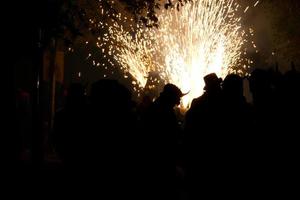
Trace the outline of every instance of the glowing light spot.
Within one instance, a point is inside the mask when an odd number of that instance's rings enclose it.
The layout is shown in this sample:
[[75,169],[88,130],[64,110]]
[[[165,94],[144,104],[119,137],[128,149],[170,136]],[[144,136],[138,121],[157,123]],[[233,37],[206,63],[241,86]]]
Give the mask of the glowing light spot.
[[[131,25],[127,28],[123,27],[124,18],[118,13],[119,20],[109,25],[105,23],[108,28],[108,33],[103,34],[103,39],[110,41],[112,49],[109,49],[108,54],[114,54],[113,58],[124,72],[124,78],[128,78],[128,73],[134,78],[137,86],[144,88],[149,78],[149,74],[152,72],[158,73],[162,83],[169,82],[175,84],[184,92],[190,92],[182,100],[182,107],[187,108],[190,104],[193,98],[200,96],[203,92],[204,83],[203,77],[209,73],[215,72],[218,76],[223,77],[229,72],[243,73],[244,67],[240,64],[242,54],[247,54],[242,48],[247,41],[244,37],[248,36],[241,26],[241,17],[238,16],[239,4],[234,0],[223,1],[215,0],[197,0],[188,2],[178,10],[175,8],[161,11],[158,15],[159,27],[155,28],[145,27],[143,24]],[[244,10],[245,14],[249,8],[249,6]],[[241,66],[241,69],[236,69],[237,66]]]

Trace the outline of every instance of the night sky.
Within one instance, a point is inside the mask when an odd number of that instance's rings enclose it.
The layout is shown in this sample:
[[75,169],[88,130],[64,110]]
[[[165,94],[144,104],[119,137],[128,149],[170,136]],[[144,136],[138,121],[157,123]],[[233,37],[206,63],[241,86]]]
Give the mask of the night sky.
[[[248,4],[251,7],[243,17],[243,26],[255,29],[255,34],[253,39],[260,53],[250,52],[250,56],[255,62],[254,67],[267,68],[274,65],[277,61],[279,64],[279,69],[284,72],[288,70],[290,66],[290,62],[294,61],[298,67],[300,60],[300,52],[299,48],[300,44],[300,23],[298,19],[300,19],[300,11],[299,6],[300,2],[296,0],[263,0],[254,8],[255,0],[248,1],[240,0],[241,7],[246,8]],[[22,85],[26,85],[31,78],[29,73],[18,73],[26,70],[25,68],[29,67],[32,62],[32,57],[34,48],[37,44],[37,35],[36,24],[43,22],[47,24],[47,20],[43,21],[43,18],[38,18],[42,10],[37,8],[37,2],[26,3],[22,2],[16,10],[16,17],[12,19],[8,26],[11,31],[8,37],[11,42],[8,48],[8,52],[14,52],[10,54],[14,58],[12,63],[16,66],[15,71],[17,75],[18,84]],[[66,84],[78,79],[78,72],[82,72],[81,78],[83,82],[88,83],[103,77],[104,71],[97,69],[96,71],[91,62],[85,59],[92,48],[86,48],[84,44],[77,42],[72,53],[66,53],[65,62],[65,76]],[[109,74],[114,78],[122,78],[117,72],[114,74]],[[23,74],[20,80],[19,74]]]
[[[295,64],[299,63],[299,45],[300,25],[296,19],[300,18],[299,9],[299,2],[294,0],[260,1],[256,7],[253,5],[258,1],[254,0],[248,1],[240,0],[240,4],[243,9],[249,6],[248,11],[243,16],[243,26],[247,28],[254,28],[254,35],[253,39],[260,53],[256,53],[251,47],[248,55],[255,61],[254,67],[263,68],[268,68],[275,65],[277,61],[279,64],[279,69],[284,72],[290,68],[290,62],[294,60]],[[68,72],[66,78],[68,80],[73,80],[77,78],[77,72],[79,71],[83,72],[82,80],[86,76],[93,80],[102,77],[104,71],[94,68],[91,62],[86,62],[84,61],[90,50],[81,46],[76,48],[74,54],[67,54],[66,61],[66,69]]]

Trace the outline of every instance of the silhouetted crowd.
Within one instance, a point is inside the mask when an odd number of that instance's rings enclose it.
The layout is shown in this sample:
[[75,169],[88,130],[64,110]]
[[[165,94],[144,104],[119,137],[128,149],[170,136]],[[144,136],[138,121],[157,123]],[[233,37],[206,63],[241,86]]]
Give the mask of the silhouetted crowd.
[[[152,102],[150,97],[145,96],[140,104],[133,101],[130,91],[116,80],[100,80],[92,85],[89,97],[87,97],[84,86],[78,83],[72,84],[68,90],[65,107],[56,113],[54,122],[53,141],[55,151],[61,161],[62,176],[76,187],[84,185],[88,182],[102,183],[100,187],[102,192],[109,194],[110,199],[122,198],[139,199],[199,199],[205,197],[213,198],[224,197],[245,197],[251,194],[258,198],[258,192],[267,188],[281,188],[291,183],[297,176],[299,169],[299,145],[300,73],[293,69],[283,75],[279,71],[255,69],[249,77],[241,77],[231,73],[223,80],[213,73],[204,77],[205,86],[203,95],[193,100],[182,121],[178,117],[177,107],[185,94],[176,86],[172,84],[165,85],[159,97]],[[244,96],[243,85],[245,80],[249,81],[250,89],[253,99],[253,103],[247,102]]]

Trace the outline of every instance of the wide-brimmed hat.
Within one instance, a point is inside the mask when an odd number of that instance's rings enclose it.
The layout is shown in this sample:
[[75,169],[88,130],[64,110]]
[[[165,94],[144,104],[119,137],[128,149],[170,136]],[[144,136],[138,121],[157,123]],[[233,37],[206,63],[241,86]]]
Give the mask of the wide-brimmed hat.
[[165,85],[162,93],[168,95],[176,96],[178,97],[182,97],[186,95],[188,93],[182,93],[182,92],[176,85],[172,84],[168,83],[170,84],[167,84]]
[[219,78],[218,77],[215,73],[211,73],[207,75],[204,78],[205,85],[204,90],[206,90],[206,89],[218,86],[221,84],[222,80],[223,79]]

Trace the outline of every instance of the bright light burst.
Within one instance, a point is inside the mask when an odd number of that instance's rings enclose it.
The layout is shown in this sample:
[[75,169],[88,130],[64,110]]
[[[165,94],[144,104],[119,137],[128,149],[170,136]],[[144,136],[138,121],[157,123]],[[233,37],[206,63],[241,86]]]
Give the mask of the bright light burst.
[[[141,25],[126,27],[122,25],[121,21],[115,21],[109,28],[108,40],[114,41],[109,48],[113,53],[115,59],[126,73],[130,73],[137,81],[140,87],[145,87],[149,72],[156,72],[160,73],[162,79],[178,86],[184,92],[190,92],[183,99],[182,105],[185,109],[190,105],[191,101],[202,94],[204,85],[203,77],[209,73],[216,72],[218,76],[223,77],[229,72],[233,72],[240,63],[241,59],[243,42],[245,42],[243,29],[240,22],[241,18],[237,13],[239,5],[233,0],[224,1],[218,0],[196,0],[187,3],[178,10],[176,6],[171,9],[162,11],[158,16],[160,24],[158,28],[149,28]],[[117,18],[123,19],[120,13]]]
[[159,65],[154,64],[153,56],[157,50],[153,39],[151,39],[150,34],[152,30],[148,28],[146,29],[140,29],[140,26],[135,27],[136,29],[135,35],[131,35],[132,33],[123,30],[125,29],[117,23],[113,23],[115,24],[109,28],[109,37],[116,43],[114,43],[116,50],[114,53],[114,59],[121,65],[121,69],[126,73],[131,74],[138,82],[140,87],[146,87],[147,79],[149,72],[155,71],[159,71]]

